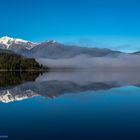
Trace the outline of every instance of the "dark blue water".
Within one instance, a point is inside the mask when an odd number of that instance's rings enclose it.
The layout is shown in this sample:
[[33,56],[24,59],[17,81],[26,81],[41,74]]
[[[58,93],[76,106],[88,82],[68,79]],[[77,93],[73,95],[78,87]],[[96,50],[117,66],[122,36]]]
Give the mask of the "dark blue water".
[[[36,140],[59,140],[69,140],[108,140],[140,140],[140,88],[135,86],[122,86],[120,87],[114,87],[110,89],[104,90],[88,90],[80,92],[67,92],[59,96],[51,97],[39,95],[34,96],[23,100],[17,101],[9,101],[8,103],[0,102],[0,135],[4,135],[8,136],[8,139],[18,140],[22,139],[31,140],[31,139]],[[49,94],[54,94],[53,90],[49,90]]]
[[140,138],[140,89],[132,87],[126,87],[124,88],[114,89],[109,91],[93,92],[82,93],[62,96],[55,99],[46,99],[42,97],[36,97],[29,99],[17,102],[6,104],[1,103],[0,106],[1,113],[0,118],[0,128],[1,134],[9,135],[9,138],[18,139],[22,138],[27,139],[45,138],[54,139],[93,139],[91,138],[100,139],[129,139]]

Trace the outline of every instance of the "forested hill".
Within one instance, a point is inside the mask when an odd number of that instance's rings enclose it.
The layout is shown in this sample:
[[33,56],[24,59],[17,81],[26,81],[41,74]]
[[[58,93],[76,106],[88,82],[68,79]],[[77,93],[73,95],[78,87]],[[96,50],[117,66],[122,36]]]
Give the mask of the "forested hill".
[[42,70],[43,68],[44,67],[37,62],[36,61],[35,59],[30,58],[26,58],[16,54],[8,53],[1,52],[0,55],[0,70],[14,71],[15,70],[23,71],[28,70]]

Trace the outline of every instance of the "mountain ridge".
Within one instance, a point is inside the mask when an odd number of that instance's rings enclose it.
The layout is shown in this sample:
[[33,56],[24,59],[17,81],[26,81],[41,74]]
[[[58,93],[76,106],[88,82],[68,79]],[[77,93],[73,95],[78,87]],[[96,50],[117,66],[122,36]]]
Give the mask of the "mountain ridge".
[[[24,40],[22,39],[18,39],[5,36],[5,37],[0,38],[0,49],[12,51],[23,56],[31,58],[40,58],[57,59],[72,58],[79,55],[84,55],[92,57],[116,57],[121,54],[128,54],[128,53],[119,51],[106,48],[97,48],[93,47],[93,48],[77,46],[78,45],[68,45],[60,43],[54,40],[47,40],[43,42],[38,43]],[[139,55],[139,53],[137,52],[132,52],[134,53],[129,53],[129,54],[135,55]]]

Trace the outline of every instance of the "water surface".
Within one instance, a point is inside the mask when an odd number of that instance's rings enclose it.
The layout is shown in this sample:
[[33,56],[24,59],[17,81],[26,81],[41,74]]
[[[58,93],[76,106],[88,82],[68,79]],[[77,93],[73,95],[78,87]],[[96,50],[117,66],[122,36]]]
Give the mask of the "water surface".
[[140,87],[140,78],[139,71],[74,71],[68,72],[54,72],[31,74],[23,73],[25,74],[16,74],[10,73],[1,74],[0,86],[0,108],[1,112],[0,119],[0,135],[8,135],[8,139],[30,139],[36,140],[41,139],[50,139],[48,140],[57,139],[66,139],[103,140],[129,140],[127,139],[135,140],[140,139]]

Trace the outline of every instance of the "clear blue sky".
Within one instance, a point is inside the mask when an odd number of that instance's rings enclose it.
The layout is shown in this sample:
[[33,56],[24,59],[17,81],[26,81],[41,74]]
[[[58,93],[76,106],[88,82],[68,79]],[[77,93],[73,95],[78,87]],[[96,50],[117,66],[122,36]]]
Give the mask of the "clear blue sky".
[[133,50],[140,49],[140,0],[0,0],[0,36],[9,35],[7,36],[17,37],[33,41],[37,41],[51,39],[56,39],[60,41],[69,43],[75,42],[83,44],[91,46],[104,47],[108,47],[116,49],[118,48],[122,50]]

